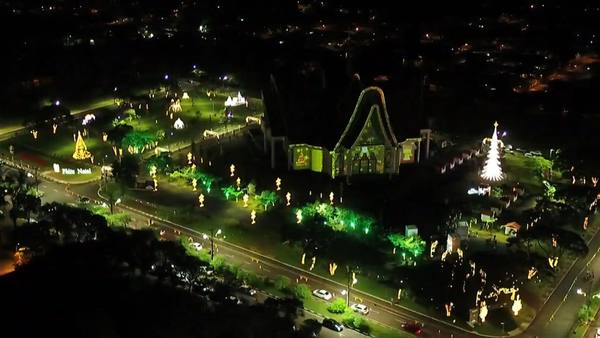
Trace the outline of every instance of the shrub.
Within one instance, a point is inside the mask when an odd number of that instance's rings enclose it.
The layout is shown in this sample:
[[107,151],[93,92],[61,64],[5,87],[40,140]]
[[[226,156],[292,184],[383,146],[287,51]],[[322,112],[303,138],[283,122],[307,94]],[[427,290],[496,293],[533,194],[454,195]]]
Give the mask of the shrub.
[[246,271],[240,268],[238,268],[236,272],[236,280],[238,280],[240,282],[244,282],[248,280],[249,273]]
[[298,300],[305,300],[311,296],[311,291],[309,287],[305,284],[298,284],[294,289],[294,294]]
[[211,264],[216,271],[221,272],[222,272],[227,269],[227,266],[224,259],[223,258],[219,256],[215,256],[211,263]]
[[350,328],[355,329],[363,333],[368,334],[370,333],[371,329],[371,328],[368,323],[364,318],[352,314],[348,314],[342,319],[342,323],[346,326]]
[[248,271],[245,271],[245,277],[244,281],[249,284],[254,286],[258,286],[262,284],[263,284],[262,278],[256,274],[252,272]]
[[274,284],[277,290],[278,289],[280,291],[288,291],[290,284],[290,279],[284,276],[281,276],[277,277]]
[[340,314],[345,312],[347,308],[345,299],[341,298],[337,298],[328,306],[327,310],[332,313]]

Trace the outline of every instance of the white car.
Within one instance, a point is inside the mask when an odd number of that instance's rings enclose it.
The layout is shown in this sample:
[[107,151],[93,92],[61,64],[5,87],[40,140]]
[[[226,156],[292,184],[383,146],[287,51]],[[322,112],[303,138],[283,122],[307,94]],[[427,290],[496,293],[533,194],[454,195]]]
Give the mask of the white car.
[[313,295],[319,298],[326,300],[331,300],[333,296],[331,293],[326,290],[322,289],[318,289],[313,291]]
[[365,315],[367,315],[368,314],[370,310],[369,309],[366,305],[362,304],[352,304],[351,307],[351,309],[355,312]]
[[597,328],[595,336],[596,338],[600,338],[600,328]]
[[199,251],[202,249],[202,245],[200,243],[196,242],[192,242],[190,245],[195,249]]

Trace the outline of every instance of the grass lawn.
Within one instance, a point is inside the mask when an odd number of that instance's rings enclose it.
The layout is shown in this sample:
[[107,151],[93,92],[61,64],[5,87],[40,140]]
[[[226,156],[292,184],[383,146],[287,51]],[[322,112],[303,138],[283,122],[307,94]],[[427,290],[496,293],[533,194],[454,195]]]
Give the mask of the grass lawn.
[[[189,145],[192,139],[197,141],[201,139],[205,130],[212,130],[218,132],[235,129],[246,124],[245,120],[247,116],[254,116],[262,114],[264,109],[261,100],[256,98],[247,98],[249,105],[230,108],[233,114],[228,120],[225,112],[224,103],[228,96],[237,95],[237,91],[218,92],[215,97],[208,98],[204,87],[195,87],[194,90],[188,91],[190,98],[181,100],[181,112],[170,114],[166,114],[171,104],[163,95],[157,95],[154,100],[149,102],[148,111],[142,109],[138,114],[138,118],[131,119],[120,116],[125,124],[131,125],[136,131],[145,132],[153,134],[160,130],[165,131],[165,137],[158,145],[168,149],[176,149],[180,147]],[[179,117],[184,122],[185,128],[178,130],[174,128],[174,123]],[[105,131],[111,127],[111,123],[105,123],[101,128]]]
[[[101,174],[99,163],[100,165],[103,159],[105,163],[111,163],[115,158],[111,148],[107,143],[102,142],[99,136],[93,134],[84,138],[88,150],[94,157],[95,164],[92,164],[91,159],[83,160],[75,160],[72,156],[75,150],[74,136],[72,127],[64,126],[60,126],[54,135],[51,130],[38,130],[38,139],[34,139],[31,134],[24,134],[11,139],[0,142],[0,148],[7,149],[10,145],[14,145],[15,152],[14,157],[15,160],[38,168],[42,172],[54,178],[76,184],[99,178]],[[81,174],[65,175],[61,172],[57,173],[53,172],[53,163],[59,164],[61,171],[66,168],[76,170],[79,168],[92,170],[91,174]]]
[[[84,102],[64,102],[64,104],[71,109],[71,114],[77,114],[83,111],[85,111],[113,105],[113,98],[103,97],[92,100],[88,100]],[[0,135],[6,133],[21,129],[23,126],[23,116],[17,112],[12,114],[3,114],[0,118]],[[51,102],[46,102],[47,105],[54,104]]]
[[574,330],[570,331],[568,338],[581,338],[585,337],[585,335],[589,327],[589,324],[577,324],[574,326]]
[[520,183],[525,187],[526,191],[536,194],[541,194],[544,192],[544,188],[541,177],[536,173],[534,165],[534,160],[519,153],[506,153],[504,159],[504,171],[507,175],[507,179],[511,181]]
[[[598,313],[600,310],[600,303],[595,299],[590,299],[587,304],[589,304],[589,312],[591,315],[591,320],[587,322],[581,322],[578,320],[573,326],[568,338],[583,338],[588,330],[596,321]],[[595,295],[599,292],[597,289],[591,293]],[[585,307],[583,306],[580,308],[582,309]]]

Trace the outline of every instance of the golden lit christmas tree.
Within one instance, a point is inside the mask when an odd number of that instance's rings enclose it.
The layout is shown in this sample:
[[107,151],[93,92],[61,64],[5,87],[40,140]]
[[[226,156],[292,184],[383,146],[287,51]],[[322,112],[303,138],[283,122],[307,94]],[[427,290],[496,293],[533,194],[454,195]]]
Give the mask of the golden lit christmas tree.
[[85,143],[81,134],[78,130],[78,134],[75,146],[75,151],[73,155],[73,158],[78,160],[82,160],[87,159],[91,157],[91,153],[88,151]]

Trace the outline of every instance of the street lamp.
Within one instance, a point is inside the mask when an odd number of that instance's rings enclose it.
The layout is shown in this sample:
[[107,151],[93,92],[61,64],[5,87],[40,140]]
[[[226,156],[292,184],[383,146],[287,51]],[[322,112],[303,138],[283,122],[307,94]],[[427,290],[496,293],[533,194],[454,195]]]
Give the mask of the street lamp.
[[214,249],[215,251],[214,244],[214,238],[222,233],[222,231],[223,230],[219,229],[215,232],[215,230],[214,229],[210,229],[210,237],[206,235],[203,235],[204,240],[205,239],[209,239],[210,240],[211,248],[211,262],[214,258]]
[[350,307],[350,293],[351,289],[358,281],[356,278],[355,271],[348,265],[346,265],[347,279],[346,298],[346,305]]

